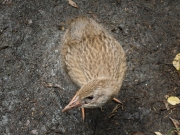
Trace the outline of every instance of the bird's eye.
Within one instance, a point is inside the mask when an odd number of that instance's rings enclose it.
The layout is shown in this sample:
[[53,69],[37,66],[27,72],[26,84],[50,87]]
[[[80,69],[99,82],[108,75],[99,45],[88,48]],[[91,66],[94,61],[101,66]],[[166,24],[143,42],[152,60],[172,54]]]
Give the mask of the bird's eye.
[[93,96],[88,96],[87,98],[91,100],[93,99]]

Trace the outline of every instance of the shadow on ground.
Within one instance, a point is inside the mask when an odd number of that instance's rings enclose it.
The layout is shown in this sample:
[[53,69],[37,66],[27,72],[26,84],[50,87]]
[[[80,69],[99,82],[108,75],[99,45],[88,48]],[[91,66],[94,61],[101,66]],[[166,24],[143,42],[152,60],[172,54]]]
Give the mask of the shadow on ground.
[[[159,131],[164,134],[174,127],[169,117],[180,119],[180,106],[174,107],[167,111],[164,104],[165,95],[171,95],[180,97],[180,81],[179,77],[171,63],[176,54],[180,52],[180,5],[178,1],[166,0],[157,2],[156,0],[139,1],[123,0],[81,0],[83,1],[74,0],[79,7],[78,9],[71,7],[66,0],[3,0],[0,4],[0,134],[5,135],[46,134],[55,135],[53,134],[74,135],[128,135],[134,131],[139,131],[143,132],[147,135],[153,135],[153,131]],[[81,15],[92,17],[104,26],[122,45],[127,54],[128,68],[127,74],[118,98],[123,102],[123,107],[118,109],[118,111],[112,118],[107,118],[116,104],[112,102],[106,105],[103,112],[98,109],[86,109],[86,121],[82,123],[80,110],[75,109],[66,113],[61,112],[62,108],[67,104],[77,90],[77,88],[70,80],[63,70],[59,56],[59,48],[62,44],[62,37],[67,27],[67,21],[75,17]],[[45,82],[52,82],[60,85],[63,88],[49,88],[45,87]]]

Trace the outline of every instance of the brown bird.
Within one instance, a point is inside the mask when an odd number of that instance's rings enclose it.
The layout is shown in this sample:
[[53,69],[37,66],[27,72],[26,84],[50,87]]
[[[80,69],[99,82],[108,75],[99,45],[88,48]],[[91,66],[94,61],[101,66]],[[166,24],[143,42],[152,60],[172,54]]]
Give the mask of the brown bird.
[[101,107],[109,101],[114,100],[119,103],[121,102],[114,97],[118,95],[125,75],[126,67],[126,60],[125,53],[120,45],[111,35],[107,33],[105,29],[91,18],[83,17],[77,17],[71,21],[69,28],[67,29],[64,37],[64,41],[61,53],[63,62],[64,62],[65,68],[72,81],[76,83],[80,88],[70,102],[62,111],[63,112],[75,107],[81,107],[82,111],[83,121],[85,116],[84,112],[84,108],[94,108]]

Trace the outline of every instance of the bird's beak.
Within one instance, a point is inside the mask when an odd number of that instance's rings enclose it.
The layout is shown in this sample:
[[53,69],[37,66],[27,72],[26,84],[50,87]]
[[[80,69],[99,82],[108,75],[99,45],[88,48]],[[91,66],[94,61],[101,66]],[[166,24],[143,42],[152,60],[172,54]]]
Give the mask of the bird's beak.
[[72,108],[78,107],[82,105],[80,101],[78,96],[76,94],[69,103],[62,111],[63,112],[70,110]]

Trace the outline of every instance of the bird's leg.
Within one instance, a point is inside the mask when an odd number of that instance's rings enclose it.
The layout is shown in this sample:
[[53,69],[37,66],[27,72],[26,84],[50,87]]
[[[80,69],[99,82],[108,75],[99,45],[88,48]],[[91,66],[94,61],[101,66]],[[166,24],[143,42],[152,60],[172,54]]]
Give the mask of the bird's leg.
[[81,108],[82,114],[82,118],[84,123],[85,115],[85,109],[83,108]]
[[113,98],[113,102],[114,101],[120,104],[123,104],[121,101],[116,98]]

